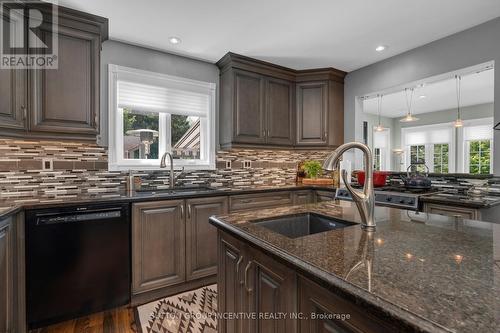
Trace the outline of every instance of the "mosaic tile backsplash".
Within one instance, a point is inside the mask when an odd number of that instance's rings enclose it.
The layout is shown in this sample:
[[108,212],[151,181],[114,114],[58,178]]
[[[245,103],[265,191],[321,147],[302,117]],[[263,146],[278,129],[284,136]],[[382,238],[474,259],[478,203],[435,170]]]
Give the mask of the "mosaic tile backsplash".
[[[108,171],[107,149],[93,144],[64,142],[0,139],[0,199],[39,197],[43,198],[62,197],[71,197],[83,194],[111,194],[125,191],[126,173]],[[294,183],[297,163],[302,160],[309,159],[323,160],[329,151],[295,151],[239,149],[218,152],[216,170],[184,172],[177,181],[183,185],[195,184],[216,187],[250,187],[256,185],[282,185]],[[168,173],[164,171],[141,172],[143,186],[162,188],[168,186]],[[54,168],[50,171],[43,171],[44,161],[52,161]],[[227,168],[227,161],[231,161],[231,168]],[[250,167],[243,167],[250,162]]]

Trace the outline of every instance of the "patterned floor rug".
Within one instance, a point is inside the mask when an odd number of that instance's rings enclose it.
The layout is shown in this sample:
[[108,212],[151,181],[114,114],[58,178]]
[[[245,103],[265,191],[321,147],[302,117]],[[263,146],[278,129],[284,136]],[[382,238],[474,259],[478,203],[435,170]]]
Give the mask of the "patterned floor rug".
[[137,307],[138,326],[142,331],[142,333],[217,333],[217,321],[215,315],[217,311],[217,285],[211,285],[195,290],[186,292],[156,301]]

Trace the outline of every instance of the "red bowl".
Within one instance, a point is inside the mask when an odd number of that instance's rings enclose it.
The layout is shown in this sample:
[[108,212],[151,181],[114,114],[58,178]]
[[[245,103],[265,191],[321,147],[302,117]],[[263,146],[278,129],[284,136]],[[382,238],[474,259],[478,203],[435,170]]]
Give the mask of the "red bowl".
[[[388,172],[380,171],[374,171],[373,176],[373,183],[374,187],[382,187],[386,185],[387,177],[389,173]],[[365,172],[363,171],[358,171],[357,174],[357,180],[360,185],[364,186],[365,180]]]

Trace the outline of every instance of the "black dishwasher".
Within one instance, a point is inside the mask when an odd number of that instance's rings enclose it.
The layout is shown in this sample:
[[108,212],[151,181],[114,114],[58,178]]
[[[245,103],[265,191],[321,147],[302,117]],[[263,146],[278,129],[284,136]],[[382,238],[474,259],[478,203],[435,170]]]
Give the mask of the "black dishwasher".
[[56,322],[81,316],[127,304],[130,299],[131,273],[131,233],[129,204],[100,205],[87,205],[26,211],[26,284],[27,320],[30,328],[36,328]]

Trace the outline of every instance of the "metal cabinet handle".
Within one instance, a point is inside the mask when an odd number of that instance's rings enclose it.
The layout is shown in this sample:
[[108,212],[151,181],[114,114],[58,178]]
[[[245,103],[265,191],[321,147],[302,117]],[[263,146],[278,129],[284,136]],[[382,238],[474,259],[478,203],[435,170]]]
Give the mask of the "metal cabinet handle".
[[21,107],[21,110],[23,114],[23,119],[26,120],[27,118],[27,110],[25,106],[23,104]]
[[191,205],[186,206],[188,207],[188,213],[187,211],[188,215],[188,219],[191,219]]
[[[236,269],[236,278],[239,279],[239,269],[241,264],[243,260],[243,256],[240,256],[237,262]],[[241,286],[242,284],[243,286],[244,282],[245,281],[241,280],[239,282]]]
[[324,135],[323,140],[327,140],[327,136],[328,134],[326,131],[322,134]]
[[245,199],[241,200],[241,203],[252,203],[253,201],[249,199]]
[[272,136],[270,134],[270,130],[267,130],[267,137],[268,137]]
[[266,132],[265,128],[262,132],[262,136],[265,137],[266,137]]
[[245,269],[244,276],[244,286],[247,293],[252,293],[253,289],[248,287],[248,272],[251,267],[252,263],[252,261],[249,261]]
[[182,205],[180,206],[181,210],[181,219],[184,219],[184,205]]

